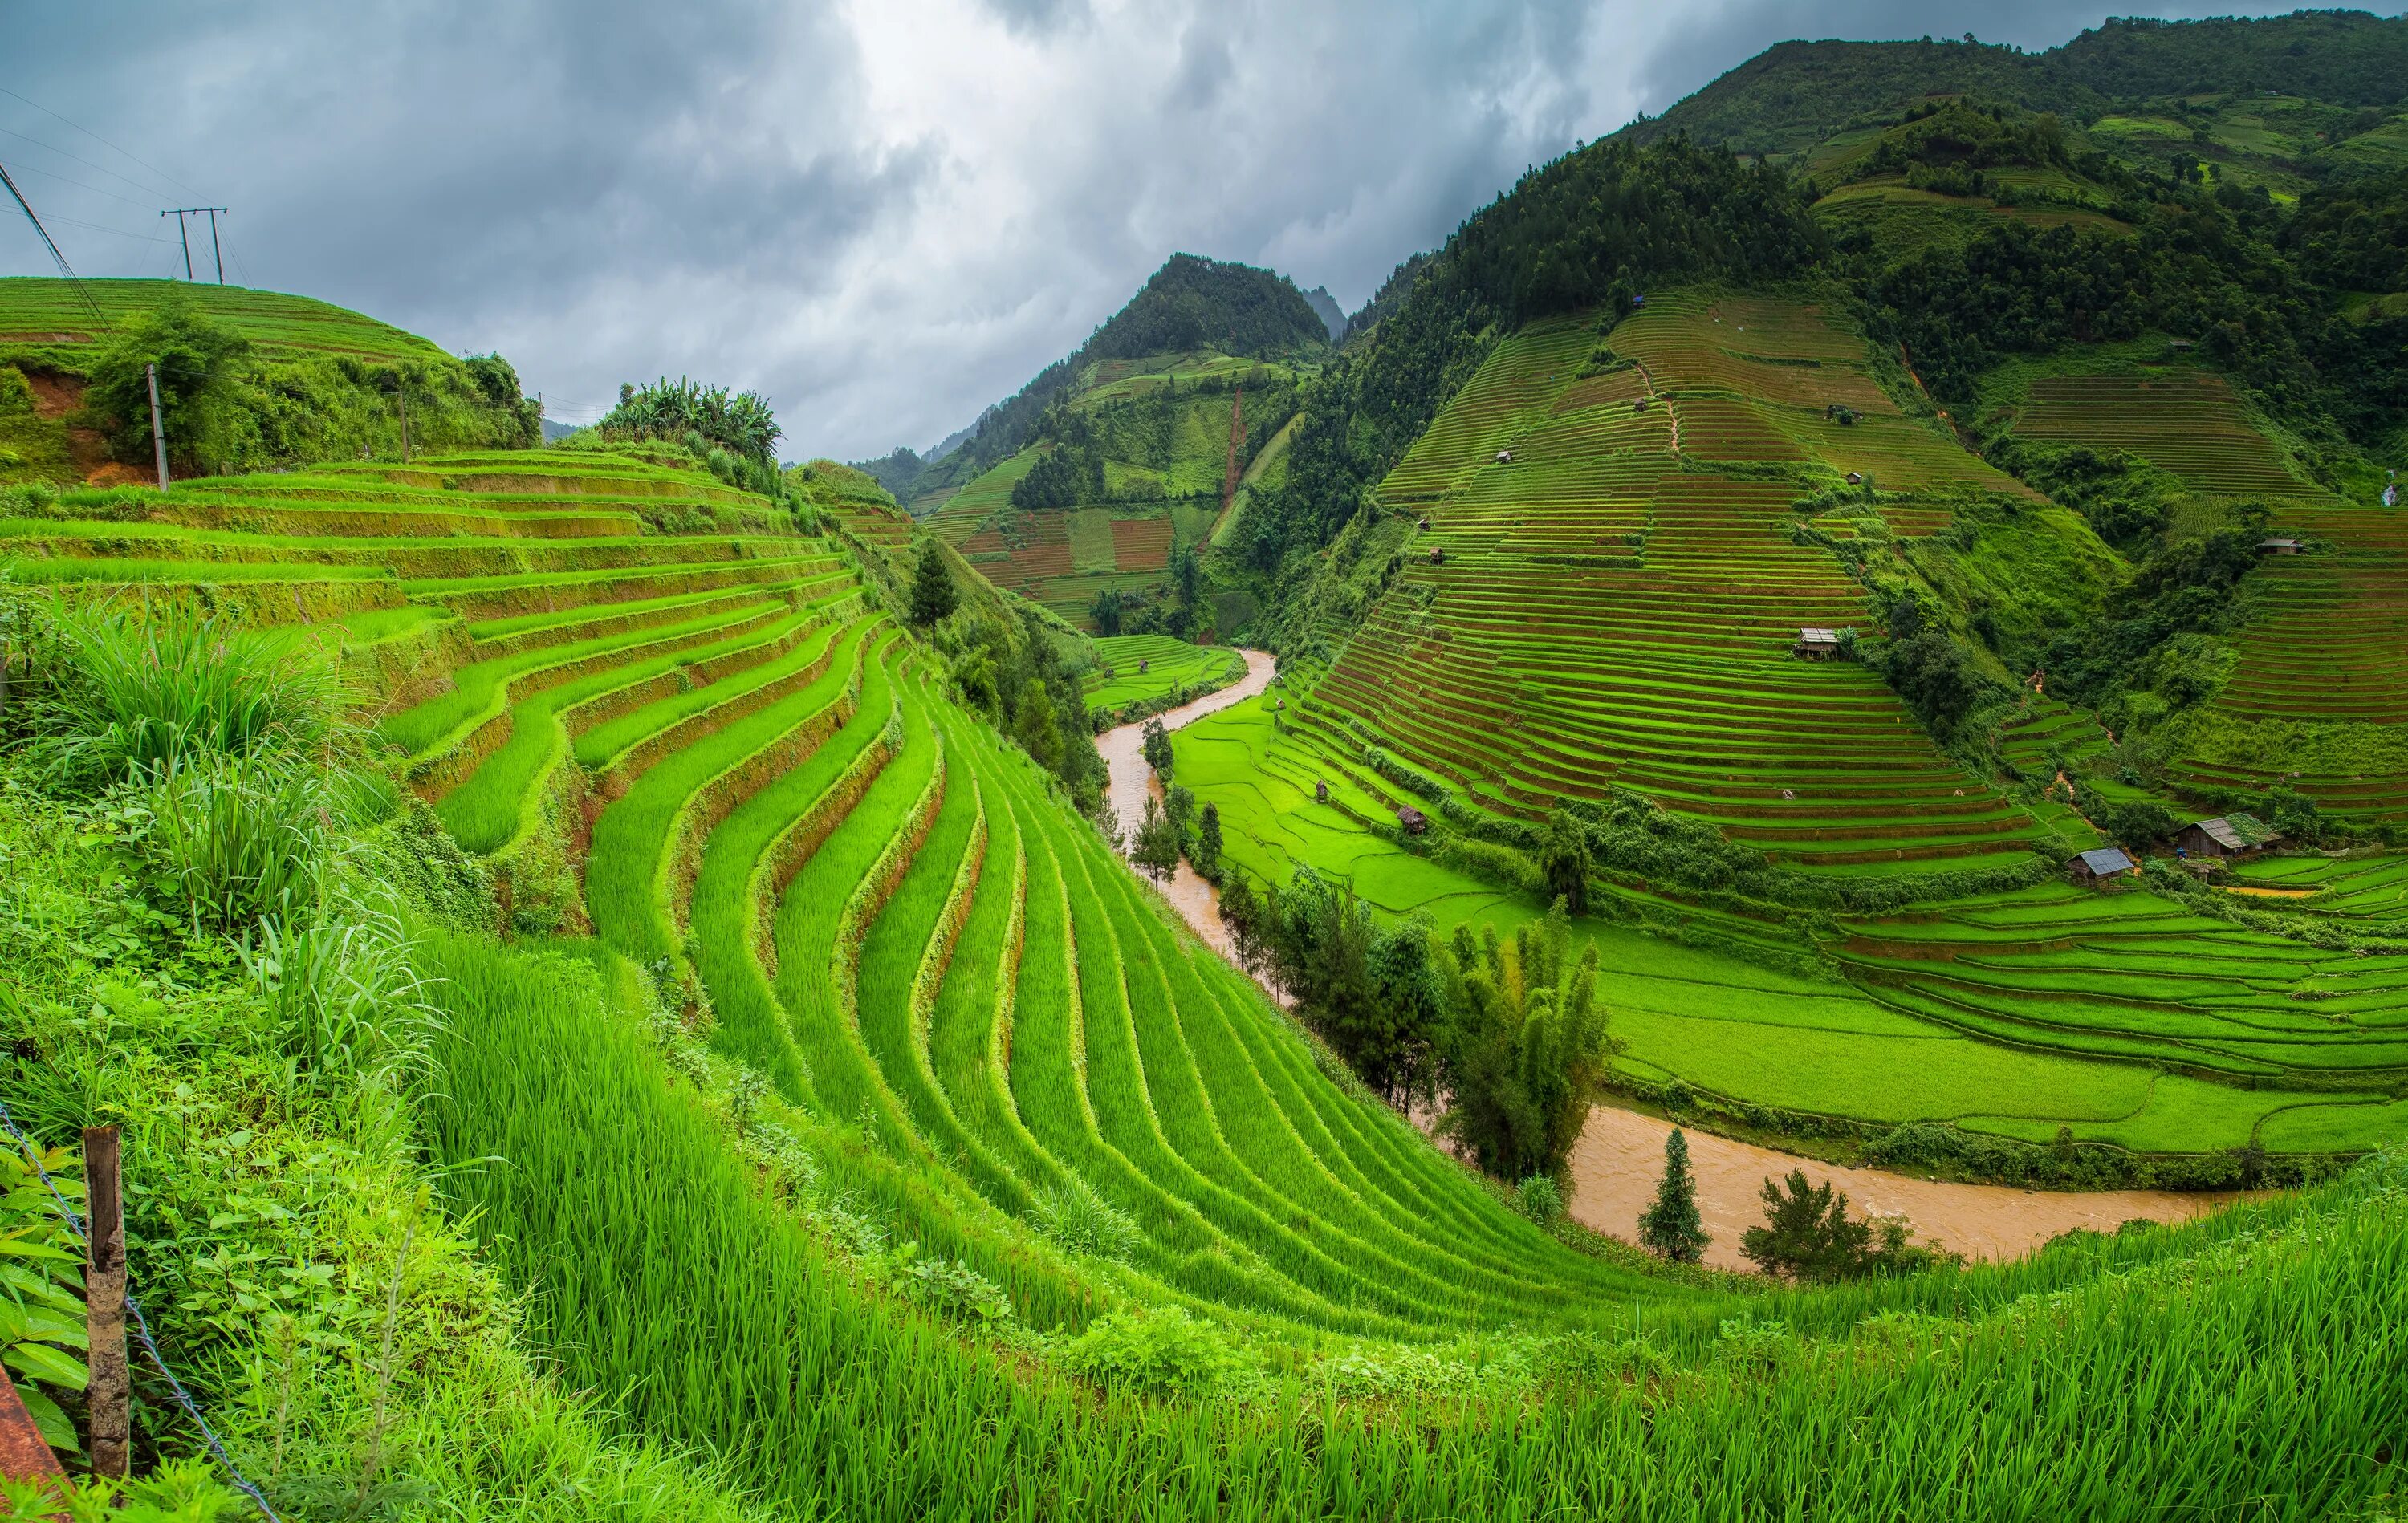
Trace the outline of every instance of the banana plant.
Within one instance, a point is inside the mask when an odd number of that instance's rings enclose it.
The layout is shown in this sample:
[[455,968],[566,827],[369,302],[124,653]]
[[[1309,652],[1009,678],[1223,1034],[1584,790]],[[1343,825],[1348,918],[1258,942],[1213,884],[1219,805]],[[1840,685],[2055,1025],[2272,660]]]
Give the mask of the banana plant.
[[[79,1454],[81,1446],[72,1421],[44,1387],[79,1391],[88,1384],[82,1246],[60,1214],[59,1206],[25,1155],[10,1150],[0,1166],[0,1359],[18,1377],[19,1394],[44,1438],[55,1449]],[[80,1162],[71,1149],[52,1148],[40,1154],[40,1164],[72,1203],[81,1201]]]

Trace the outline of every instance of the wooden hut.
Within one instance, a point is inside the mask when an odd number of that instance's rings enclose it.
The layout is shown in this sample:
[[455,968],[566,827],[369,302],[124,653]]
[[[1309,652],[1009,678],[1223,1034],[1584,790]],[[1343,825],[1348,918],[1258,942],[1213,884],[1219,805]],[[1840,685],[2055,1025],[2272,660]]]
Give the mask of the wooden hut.
[[1329,801],[1329,791],[1327,782],[1321,780],[1316,780],[1314,787],[1315,799],[1317,803],[1326,804]]
[[2137,866],[2129,856],[2120,848],[2111,847],[2084,851],[2070,859],[2066,866],[2076,883],[2091,884],[2137,871]]
[[2252,815],[2237,813],[2224,817],[2195,821],[2179,832],[2174,838],[2178,852],[2186,857],[2239,860],[2257,855],[2284,841],[2284,836]]
[[1806,627],[1800,629],[1799,637],[1793,648],[1794,653],[1802,659],[1812,661],[1829,661],[1837,658],[1840,648],[1838,633],[1835,630],[1827,628]]
[[1426,833],[1427,823],[1426,816],[1417,808],[1412,805],[1400,805],[1397,812],[1399,827],[1407,834],[1419,835]]
[[2305,547],[2300,539],[2291,536],[2273,536],[2261,541],[2258,547],[2260,554],[2276,555],[2298,555],[2303,553]]

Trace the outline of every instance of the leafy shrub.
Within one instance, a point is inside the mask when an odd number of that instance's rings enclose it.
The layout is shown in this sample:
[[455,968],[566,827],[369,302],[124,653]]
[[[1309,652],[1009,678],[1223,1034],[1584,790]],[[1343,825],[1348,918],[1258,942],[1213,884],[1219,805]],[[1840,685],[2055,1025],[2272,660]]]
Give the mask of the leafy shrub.
[[1565,1203],[1560,1188],[1553,1177],[1543,1174],[1534,1174],[1523,1179],[1515,1190],[1515,1207],[1526,1217],[1542,1226],[1551,1225],[1561,1217],[1565,1209]]
[[242,453],[246,423],[239,371],[251,347],[240,334],[207,315],[179,289],[154,308],[133,313],[120,321],[91,364],[85,407],[101,420],[118,461],[147,464],[154,458],[150,431],[150,368],[155,366],[162,428],[171,458],[188,469],[234,462]]
[[1131,1217],[1108,1203],[1084,1186],[1074,1182],[1068,1186],[1048,1187],[1037,1195],[1031,1214],[1034,1227],[1063,1251],[1125,1261],[1138,1245],[1140,1233]]
[[987,1323],[1008,1321],[1014,1316],[1010,1301],[999,1286],[961,1260],[923,1255],[917,1242],[907,1244],[894,1253],[888,1279],[889,1288],[909,1301],[952,1319]]
[[1531,895],[1541,894],[1545,880],[1539,866],[1526,853],[1507,846],[1451,832],[1440,844],[1434,857],[1440,865]]
[[213,754],[244,755],[265,746],[301,747],[325,736],[336,696],[335,677],[318,653],[285,635],[235,631],[212,617],[170,608],[147,619],[125,613],[59,620],[54,671],[50,688],[30,705],[37,754],[63,785],[83,790],[154,774],[174,763]]
[[123,1481],[92,1475],[71,1479],[64,1488],[46,1479],[0,1479],[0,1516],[9,1519],[64,1519],[66,1523],[215,1523],[249,1516],[254,1507],[250,1499],[220,1483],[208,1459],[164,1461],[150,1475]]
[[1235,1383],[1252,1370],[1252,1362],[1221,1327],[1197,1318],[1173,1305],[1149,1312],[1132,1311],[1097,1317],[1065,1351],[1064,1363],[1071,1372],[1112,1391],[1141,1395],[1203,1395]]

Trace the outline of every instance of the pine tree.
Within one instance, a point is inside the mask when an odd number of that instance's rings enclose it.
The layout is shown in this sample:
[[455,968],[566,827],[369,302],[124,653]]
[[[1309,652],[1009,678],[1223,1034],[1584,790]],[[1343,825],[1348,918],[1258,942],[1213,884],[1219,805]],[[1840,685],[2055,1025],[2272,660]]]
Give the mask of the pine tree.
[[1221,819],[1216,804],[1208,802],[1202,807],[1199,819],[1198,835],[1193,860],[1199,875],[1217,882],[1221,875],[1220,861],[1224,844]]
[[1703,1230],[1696,1200],[1695,1182],[1684,1135],[1676,1126],[1667,1140],[1665,1169],[1655,1202],[1640,1217],[1640,1240],[1642,1245],[1673,1262],[1698,1263],[1711,1238]]
[[927,628],[952,613],[957,605],[957,594],[936,541],[932,538],[923,542],[910,597],[910,620],[915,627]]

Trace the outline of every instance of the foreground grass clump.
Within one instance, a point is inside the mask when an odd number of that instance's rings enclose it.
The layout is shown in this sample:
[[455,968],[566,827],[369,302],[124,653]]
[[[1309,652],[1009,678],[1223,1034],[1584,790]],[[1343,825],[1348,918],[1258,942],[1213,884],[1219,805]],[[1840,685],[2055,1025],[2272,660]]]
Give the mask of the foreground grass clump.
[[[425,865],[444,855],[404,817],[313,846],[308,901],[280,905],[250,942],[200,923],[147,870],[142,789],[66,802],[46,790],[46,774],[0,752],[0,932],[12,949],[0,971],[0,1087],[16,1119],[71,1177],[77,1128],[114,1120],[124,1129],[133,1281],[166,1353],[237,1462],[284,1516],[477,1516],[504,1505],[513,1518],[752,1518],[705,1466],[617,1438],[590,1399],[570,1396],[531,1359],[522,1302],[435,1206],[415,1134],[430,1031],[414,936],[376,902],[368,879],[434,888]],[[239,1518],[251,1505],[207,1478],[218,1473],[172,1406],[138,1407],[145,1450],[198,1459],[136,1487],[132,1516]],[[19,1191],[0,1232],[44,1221],[49,1197]]]

